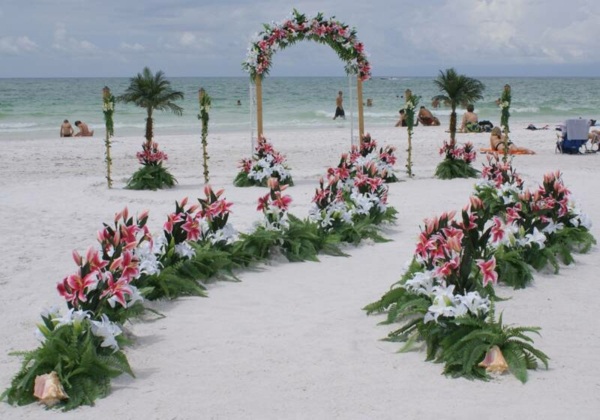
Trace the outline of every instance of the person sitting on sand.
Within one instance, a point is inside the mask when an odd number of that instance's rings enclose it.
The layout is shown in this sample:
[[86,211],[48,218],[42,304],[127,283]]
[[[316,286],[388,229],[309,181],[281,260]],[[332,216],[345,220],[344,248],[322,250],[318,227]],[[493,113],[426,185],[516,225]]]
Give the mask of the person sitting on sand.
[[75,126],[80,130],[77,134],[75,134],[76,137],[80,137],[93,136],[94,132],[93,130],[90,131],[87,125],[81,121],[79,121],[79,120],[75,122]]
[[471,104],[467,104],[467,111],[463,115],[460,131],[461,132],[475,133],[480,132],[480,128],[478,124],[478,115],[474,111],[474,106]]
[[404,109],[400,109],[399,112],[399,119],[398,121],[395,125],[395,127],[399,127],[400,126],[405,127],[407,126],[405,110]]
[[65,119],[62,124],[60,128],[60,137],[72,137],[74,133],[74,130],[68,119]]
[[597,146],[597,150],[600,151],[600,130],[593,130],[588,134],[588,138],[591,142],[592,148],[595,144]]
[[490,146],[493,151],[504,153],[505,147],[507,147],[508,153],[513,154],[536,154],[529,149],[523,148],[517,146],[507,138],[506,134],[503,135],[500,127],[497,126],[492,129],[490,137]]
[[535,126],[536,125],[530,124],[525,128],[528,130],[548,130],[550,126],[546,125],[540,128]]
[[417,119],[422,125],[427,126],[439,126],[440,122],[438,118],[434,116],[433,115],[425,106],[421,106],[417,116]]

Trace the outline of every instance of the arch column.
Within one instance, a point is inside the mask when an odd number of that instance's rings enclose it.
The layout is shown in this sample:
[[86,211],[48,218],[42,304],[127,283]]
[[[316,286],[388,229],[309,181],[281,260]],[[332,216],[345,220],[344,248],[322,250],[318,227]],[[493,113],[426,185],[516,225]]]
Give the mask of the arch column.
[[[257,136],[258,142],[263,136],[263,117],[262,94],[262,79],[260,75],[256,75],[254,81],[255,81],[256,101]],[[362,81],[359,75],[357,79],[358,124],[359,138],[359,143],[361,146],[364,135],[364,109],[363,104]]]
[[362,147],[362,143],[364,135],[364,113],[363,104],[362,83],[361,76],[357,76],[357,90],[358,112],[358,121],[359,139],[359,143]]

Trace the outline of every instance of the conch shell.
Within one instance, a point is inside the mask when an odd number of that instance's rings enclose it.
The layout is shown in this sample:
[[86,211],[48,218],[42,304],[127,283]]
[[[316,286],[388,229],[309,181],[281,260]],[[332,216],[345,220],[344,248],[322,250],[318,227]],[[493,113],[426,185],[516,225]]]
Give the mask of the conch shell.
[[479,367],[485,367],[487,373],[494,373],[501,374],[508,370],[508,365],[500,349],[497,345],[493,345],[488,351],[483,361],[478,364]]
[[34,396],[40,400],[40,403],[44,404],[50,408],[62,400],[69,398],[65,392],[56,372],[52,371],[51,373],[37,376],[36,375],[34,389]]

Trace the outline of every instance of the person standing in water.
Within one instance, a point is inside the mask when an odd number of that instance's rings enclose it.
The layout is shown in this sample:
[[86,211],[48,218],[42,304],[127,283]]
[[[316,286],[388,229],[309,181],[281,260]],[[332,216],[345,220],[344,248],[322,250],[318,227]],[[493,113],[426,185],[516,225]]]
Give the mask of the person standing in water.
[[343,95],[342,91],[338,91],[338,95],[336,98],[336,106],[335,115],[332,120],[334,120],[338,117],[345,119],[345,113],[343,107],[343,100],[342,95]]

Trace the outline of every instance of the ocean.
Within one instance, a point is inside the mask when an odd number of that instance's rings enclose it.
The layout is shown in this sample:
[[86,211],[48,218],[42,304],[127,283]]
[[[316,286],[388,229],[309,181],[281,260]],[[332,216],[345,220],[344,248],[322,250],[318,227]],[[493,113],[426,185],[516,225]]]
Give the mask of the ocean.
[[[53,138],[59,136],[59,127],[64,119],[85,121],[97,136],[104,137],[104,123],[102,109],[102,88],[108,85],[115,96],[123,93],[129,83],[129,78],[71,78],[23,79],[0,79],[0,140],[17,139]],[[478,78],[485,86],[484,99],[475,104],[480,120],[489,120],[498,125],[501,113],[495,102],[507,82],[512,88],[511,124],[556,125],[568,118],[600,119],[600,78],[534,78],[486,77]],[[264,132],[290,128],[317,128],[355,124],[349,121],[332,120],[335,108],[335,98],[339,90],[344,91],[344,106],[347,117],[356,116],[356,90],[351,84],[355,78],[339,77],[267,77],[263,80],[263,112]],[[230,78],[169,78],[174,89],[184,92],[185,98],[178,104],[185,109],[182,117],[166,112],[154,113],[155,136],[199,133],[201,128],[198,118],[198,88],[203,87],[213,100],[210,114],[209,131],[251,131],[253,124],[250,102],[250,79],[246,77]],[[413,77],[376,77],[363,83],[363,100],[372,99],[373,106],[364,108],[365,132],[373,127],[394,125],[404,101],[402,94],[407,88],[421,97],[420,105],[430,106],[431,98],[439,93],[431,78]],[[117,103],[115,113],[115,136],[144,136],[145,111],[132,105]],[[450,108],[431,109],[445,126],[449,123]],[[459,118],[463,111],[458,109]]]

